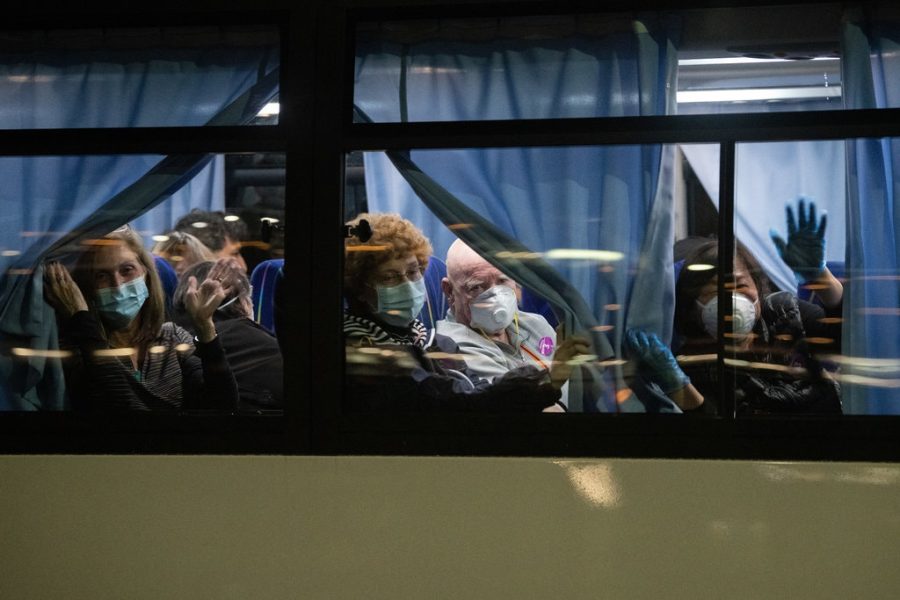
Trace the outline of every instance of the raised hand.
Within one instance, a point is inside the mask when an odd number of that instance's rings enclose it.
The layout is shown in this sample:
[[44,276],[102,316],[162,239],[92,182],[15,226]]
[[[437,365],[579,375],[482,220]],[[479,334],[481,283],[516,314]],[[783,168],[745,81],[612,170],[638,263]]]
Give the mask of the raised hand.
[[66,268],[58,262],[51,262],[45,265],[43,277],[44,281],[44,298],[62,317],[70,317],[77,312],[89,310],[86,301],[80,289],[74,281]]
[[212,316],[224,299],[232,289],[230,264],[233,259],[225,258],[218,260],[210,270],[205,280],[199,284],[195,276],[189,277],[184,299],[185,307],[194,322],[198,332],[198,337],[201,342],[207,342],[212,340],[216,334]]
[[782,238],[774,230],[770,231],[770,235],[781,257],[802,281],[812,280],[818,278],[825,268],[825,234],[827,223],[827,215],[823,212],[820,219],[816,220],[816,207],[814,202],[810,201],[807,213],[805,200],[801,198],[798,202],[798,217],[795,221],[793,209],[789,204],[786,208],[787,226],[787,239]]
[[625,335],[625,344],[626,354],[638,362],[645,370],[644,374],[652,381],[658,384],[665,394],[670,394],[684,388],[691,381],[682,370],[668,347],[656,334],[634,329],[628,329]]

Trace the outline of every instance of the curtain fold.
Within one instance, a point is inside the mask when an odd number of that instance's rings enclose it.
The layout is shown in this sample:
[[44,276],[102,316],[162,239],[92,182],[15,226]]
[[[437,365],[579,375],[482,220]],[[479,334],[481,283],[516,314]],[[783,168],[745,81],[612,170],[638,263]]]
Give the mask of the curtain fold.
[[[859,414],[900,414],[896,389],[889,384],[900,379],[900,280],[900,246],[897,241],[900,228],[900,195],[895,175],[900,167],[900,140],[892,138],[850,140],[846,142],[848,191],[847,222],[847,272],[850,280],[845,284],[843,354],[856,359],[844,366],[844,374],[849,380],[842,387],[845,412]],[[900,20],[860,11],[848,14],[844,24],[842,40],[844,95],[848,108],[895,108],[900,106]],[[865,383],[855,385],[854,378],[865,378]]]

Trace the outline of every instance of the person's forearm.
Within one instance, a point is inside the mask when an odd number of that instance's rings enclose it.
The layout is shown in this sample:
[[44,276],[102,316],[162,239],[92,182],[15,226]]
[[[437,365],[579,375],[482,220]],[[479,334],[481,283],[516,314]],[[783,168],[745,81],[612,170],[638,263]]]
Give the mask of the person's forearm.
[[827,266],[819,276],[811,283],[816,286],[813,290],[820,299],[826,308],[833,308],[837,306],[841,303],[843,295],[843,285],[830,271]]
[[704,403],[704,397],[690,382],[682,388],[670,394],[671,399],[684,411],[693,410],[698,408]]

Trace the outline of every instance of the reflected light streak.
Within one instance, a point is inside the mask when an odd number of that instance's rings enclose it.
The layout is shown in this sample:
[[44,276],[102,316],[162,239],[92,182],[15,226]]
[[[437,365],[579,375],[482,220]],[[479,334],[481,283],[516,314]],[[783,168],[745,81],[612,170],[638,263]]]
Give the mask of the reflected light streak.
[[831,338],[823,337],[807,337],[806,340],[808,343],[815,344],[832,344],[835,340]]
[[474,227],[474,225],[469,223],[457,223],[448,226],[449,229],[455,231],[467,229]]
[[162,345],[156,345],[149,348],[149,352],[152,354],[160,354],[165,353],[167,349],[166,346]]
[[190,344],[184,343],[182,343],[175,346],[174,349],[179,352],[183,352],[190,351],[192,348]]
[[592,331],[603,332],[608,332],[613,330],[615,326],[609,325],[600,325],[591,328]]
[[112,348],[110,349],[100,349],[94,351],[94,355],[98,357],[119,357],[132,356],[137,354],[137,348]]
[[687,270],[692,271],[705,271],[714,269],[715,267],[714,265],[702,263],[695,263],[697,264],[692,264],[686,267]]
[[604,309],[610,311],[617,311],[621,309],[621,305],[619,304],[606,304],[608,305],[604,305]]
[[21,252],[16,250],[5,250],[1,252],[0,253],[3,257],[13,257],[18,256],[22,253]]
[[781,372],[796,376],[801,376],[806,374],[806,369],[801,367],[792,367],[785,365],[774,364],[761,362],[741,360],[737,359],[725,358],[724,360],[725,364],[733,367],[740,368]]
[[224,215],[224,220],[228,222],[236,222],[240,220],[240,217],[236,215],[226,215],[225,217]]
[[197,221],[192,223],[191,222],[191,227],[202,229],[208,227],[208,223],[201,221]]
[[839,317],[824,317],[817,320],[824,324],[838,324],[844,322],[843,318]]
[[622,260],[624,257],[624,253],[616,251],[606,250],[599,250],[568,248],[558,248],[547,251],[544,256],[549,260],[585,260],[601,262],[613,262]]
[[709,354],[687,355],[678,355],[675,359],[681,364],[689,364],[696,363],[715,362],[717,359],[717,354],[713,353]]
[[535,260],[541,258],[541,254],[536,252],[530,252],[524,251],[520,252],[504,251],[500,251],[495,254],[495,257],[501,259],[530,260]]
[[386,245],[356,245],[345,247],[345,251],[350,252],[381,252],[391,249]]
[[123,241],[115,239],[97,238],[92,239],[86,239],[81,242],[82,245],[87,246],[115,246],[122,245]]
[[611,465],[604,463],[599,464],[579,461],[554,461],[554,463],[563,469],[576,493],[585,501],[594,506],[602,508],[615,508],[622,504],[621,492]]
[[11,348],[11,353],[16,356],[25,357],[59,358],[67,358],[73,355],[72,351],[62,350],[48,350],[15,347]]
[[894,378],[881,378],[862,375],[838,373],[833,373],[832,377],[839,382],[843,384],[854,384],[858,385],[878,388],[893,389],[900,388],[900,379]]
[[11,275],[29,276],[33,273],[33,269],[24,268],[22,269],[11,269],[7,272]]

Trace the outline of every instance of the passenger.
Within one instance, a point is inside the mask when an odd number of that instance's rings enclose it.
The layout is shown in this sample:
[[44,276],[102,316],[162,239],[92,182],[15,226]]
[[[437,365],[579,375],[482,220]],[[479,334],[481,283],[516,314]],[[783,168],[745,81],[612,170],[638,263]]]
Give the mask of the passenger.
[[440,284],[449,303],[446,317],[436,323],[437,332],[450,338],[458,345],[470,370],[490,381],[512,369],[528,365],[549,371],[556,346],[556,332],[542,315],[521,311],[517,305],[521,298],[521,291],[517,283],[475,252],[460,239],[452,243],[446,255],[447,275]]
[[191,277],[200,282],[205,279],[213,268],[220,269],[220,277],[231,290],[213,314],[213,320],[230,367],[237,383],[240,398],[239,411],[244,413],[283,408],[283,362],[277,339],[252,320],[251,286],[247,277],[232,259],[220,259],[216,262],[208,261],[200,262],[188,269],[176,289],[173,300],[177,323],[193,333],[193,324],[187,309],[186,297],[189,291]]
[[246,226],[242,221],[230,222],[225,220],[225,213],[221,211],[202,211],[195,209],[179,219],[174,226],[175,230],[194,235],[218,258],[233,258],[245,273],[248,269],[240,250],[246,234]]
[[238,400],[237,387],[211,317],[231,289],[219,281],[224,269],[216,267],[202,283],[189,277],[185,297],[185,305],[198,334],[194,339],[187,331],[171,322],[164,322],[164,301],[160,282],[151,254],[145,250],[140,236],[126,225],[90,244],[78,258],[71,275],[63,265],[55,262],[46,265],[44,273],[44,292],[46,300],[55,309],[60,326],[61,347],[74,350],[77,358],[65,364],[67,388],[75,408],[97,411],[175,411],[183,409],[210,408],[232,412]]
[[416,318],[424,304],[426,292],[422,276],[432,251],[430,243],[412,223],[395,214],[363,214],[348,225],[351,232],[365,220],[371,228],[371,237],[364,240],[357,236],[347,237],[345,244],[345,294],[347,305],[344,322],[344,333],[347,350],[348,376],[347,396],[351,410],[390,411],[473,411],[492,412],[564,410],[559,402],[560,389],[570,374],[569,358],[587,351],[587,341],[572,337],[556,349],[559,368],[554,368],[550,377],[545,370],[528,365],[514,369],[491,383],[472,372],[460,358],[456,344],[449,338],[429,330]]
[[213,261],[217,256],[195,236],[189,233],[174,230],[165,234],[168,239],[156,243],[152,249],[152,253],[166,260],[173,268],[179,280],[186,270],[195,264],[202,261]]
[[[821,307],[798,299],[794,294],[784,291],[770,292],[772,286],[755,259],[743,245],[738,244],[734,265],[732,298],[734,315],[731,332],[727,333],[735,357],[748,363],[764,363],[773,367],[728,369],[736,395],[736,409],[739,414],[796,413],[841,413],[839,385],[827,374],[816,354],[841,348],[839,319],[825,319],[840,314],[841,285],[825,268],[809,274],[822,281],[837,283],[823,290],[822,297],[832,303],[827,312]],[[716,352],[718,296],[717,242],[713,240],[699,246],[687,256],[676,285],[675,329],[680,342],[676,350],[681,355],[711,355]],[[707,411],[714,412],[719,394],[716,361],[689,362],[684,370],[706,400]],[[790,236],[785,244],[789,252],[796,239]]]

